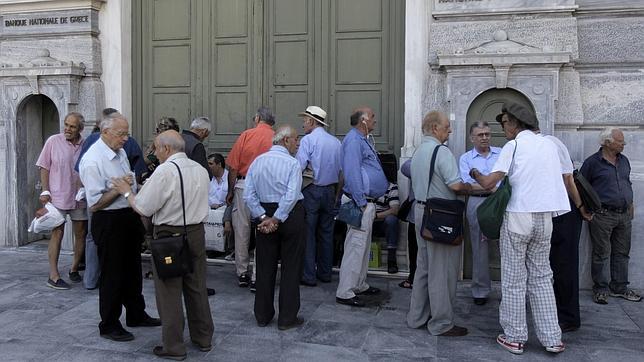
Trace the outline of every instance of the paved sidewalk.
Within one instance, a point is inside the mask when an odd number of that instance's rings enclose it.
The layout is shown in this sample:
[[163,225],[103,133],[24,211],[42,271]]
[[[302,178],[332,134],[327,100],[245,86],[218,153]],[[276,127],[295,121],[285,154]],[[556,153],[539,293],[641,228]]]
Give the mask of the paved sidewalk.
[[[498,320],[498,284],[490,303],[481,307],[472,304],[467,281],[459,284],[456,312],[459,324],[469,328],[470,334],[462,338],[433,337],[424,329],[409,329],[404,322],[409,305],[410,291],[397,287],[399,280],[386,278],[369,278],[371,284],[383,289],[383,295],[372,303],[381,305],[361,309],[335,304],[336,274],[332,283],[320,285],[314,288],[302,287],[301,315],[306,321],[302,327],[284,332],[278,331],[275,320],[266,328],[257,327],[252,311],[253,296],[248,289],[237,287],[233,265],[210,265],[208,269],[208,285],[217,289],[217,294],[210,299],[215,326],[213,350],[206,354],[198,351],[188,342],[188,360],[255,361],[366,361],[447,360],[551,360],[554,356],[546,352],[538,343],[530,326],[531,335],[523,357],[514,356],[498,347],[494,338],[500,331]],[[133,342],[119,343],[100,338],[98,331],[98,292],[85,290],[81,284],[74,284],[70,291],[58,291],[46,287],[47,273],[46,249],[37,246],[17,249],[0,249],[0,359],[7,361],[43,360],[56,361],[157,360],[151,351],[160,341],[160,328],[128,328],[136,337]],[[581,291],[582,327],[579,331],[563,335],[567,348],[557,359],[575,361],[598,360],[641,360],[644,353],[644,303],[634,303],[612,298],[605,307],[592,303],[590,291]],[[150,314],[157,317],[152,280],[144,280],[144,293]],[[61,272],[66,276],[72,257],[67,254],[60,258]],[[143,271],[150,270],[145,261]]]

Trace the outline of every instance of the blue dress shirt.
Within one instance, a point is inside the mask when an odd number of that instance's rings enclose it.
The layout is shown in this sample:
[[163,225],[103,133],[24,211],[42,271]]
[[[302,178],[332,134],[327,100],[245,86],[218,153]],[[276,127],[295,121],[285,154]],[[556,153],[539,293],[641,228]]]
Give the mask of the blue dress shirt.
[[[140,147],[134,138],[128,136],[128,139],[123,146],[128,158],[130,169],[134,172],[138,179],[147,169],[143,156],[143,153]],[[81,159],[90,147],[92,145],[100,138],[100,132],[94,132],[87,137],[82,147],[76,164],[75,169],[78,173]]]
[[345,137],[342,143],[342,169],[344,173],[344,185],[343,190],[350,195],[360,208],[367,204],[366,197],[377,198],[385,194],[388,188],[388,182],[385,175],[375,150],[364,135],[354,128],[352,128]]
[[320,186],[325,186],[338,183],[338,177],[341,165],[341,144],[339,140],[325,131],[323,127],[315,127],[312,132],[301,139],[298,151],[296,157],[300,164],[302,171],[308,166],[313,170],[314,178],[314,184]]
[[301,192],[302,178],[302,173],[299,162],[290,154],[286,148],[280,145],[273,145],[269,151],[257,157],[250,166],[246,176],[243,197],[253,217],[258,217],[264,214],[265,210],[260,203],[278,203],[278,207],[273,216],[283,223],[286,219],[298,200],[304,199]]
[[621,153],[617,154],[617,162],[615,166],[603,158],[601,147],[599,151],[589,156],[584,162],[579,172],[589,181],[593,188],[597,193],[604,207],[624,208],[629,207],[633,202],[633,192],[632,183],[630,179],[631,167],[628,158]]
[[475,168],[484,175],[489,175],[494,165],[498,158],[502,148],[496,147],[491,147],[489,152],[486,157],[482,155],[474,148],[460,156],[459,167],[461,178],[464,183],[476,184],[477,182],[468,175],[471,169]]

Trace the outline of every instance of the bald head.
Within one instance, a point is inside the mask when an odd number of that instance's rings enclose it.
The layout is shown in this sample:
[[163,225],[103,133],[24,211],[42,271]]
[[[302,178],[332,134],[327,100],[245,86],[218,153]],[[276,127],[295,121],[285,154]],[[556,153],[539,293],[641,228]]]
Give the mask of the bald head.
[[185,143],[182,137],[177,131],[173,130],[168,130],[161,133],[156,137],[154,142],[155,146],[155,154],[161,162],[165,162],[171,155],[181,152],[184,152],[185,147]]

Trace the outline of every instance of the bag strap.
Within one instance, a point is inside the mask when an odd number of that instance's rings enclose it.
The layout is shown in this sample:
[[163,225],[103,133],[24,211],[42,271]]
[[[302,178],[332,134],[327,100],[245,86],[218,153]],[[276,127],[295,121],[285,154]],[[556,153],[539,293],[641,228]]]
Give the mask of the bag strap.
[[433,152],[430,166],[429,175],[428,187],[426,196],[426,200],[429,200],[429,192],[434,171],[435,162],[436,160],[438,151],[441,146],[443,146],[448,147],[443,144],[438,144],[435,148]]
[[515,138],[515,149],[514,147],[512,158],[510,167],[508,168],[508,172],[506,176],[509,177],[510,170],[512,169],[514,162],[516,151],[516,150],[518,147],[518,142]]
[[[183,218],[184,235],[187,237],[187,229],[186,222],[185,207],[184,188],[183,177],[182,179],[182,174],[179,167],[174,161],[170,161],[171,163],[175,165],[178,171],[179,175],[181,191],[182,206]],[[185,242],[185,237],[184,239],[184,244]]]

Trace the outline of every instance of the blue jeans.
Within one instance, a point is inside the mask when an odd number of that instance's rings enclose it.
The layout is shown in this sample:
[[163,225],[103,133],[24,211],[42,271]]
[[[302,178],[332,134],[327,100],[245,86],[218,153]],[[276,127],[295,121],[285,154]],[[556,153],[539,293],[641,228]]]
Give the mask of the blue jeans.
[[622,293],[626,291],[629,283],[628,278],[628,271],[629,257],[631,245],[631,235],[632,223],[631,218],[628,212],[620,213],[606,210],[606,211],[596,213],[589,224],[589,228],[592,245],[592,256],[591,273],[594,284],[593,289],[594,292],[608,292],[609,290],[618,293]]
[[86,289],[93,289],[97,288],[100,275],[100,266],[96,244],[94,242],[91,231],[91,224],[92,214],[88,209],[88,216],[87,231],[85,251],[85,258],[86,268],[83,277],[84,285]]
[[315,282],[316,277],[323,281],[330,281],[332,273],[333,251],[333,236],[334,218],[336,213],[335,204],[335,185],[319,186],[312,184],[303,190],[304,197],[303,202],[306,212],[307,235],[303,269],[302,280],[311,283]]
[[387,215],[384,220],[375,220],[373,224],[373,234],[377,236],[385,236],[387,244],[387,249],[396,249],[398,241],[399,235],[399,220],[397,216],[393,215]]

